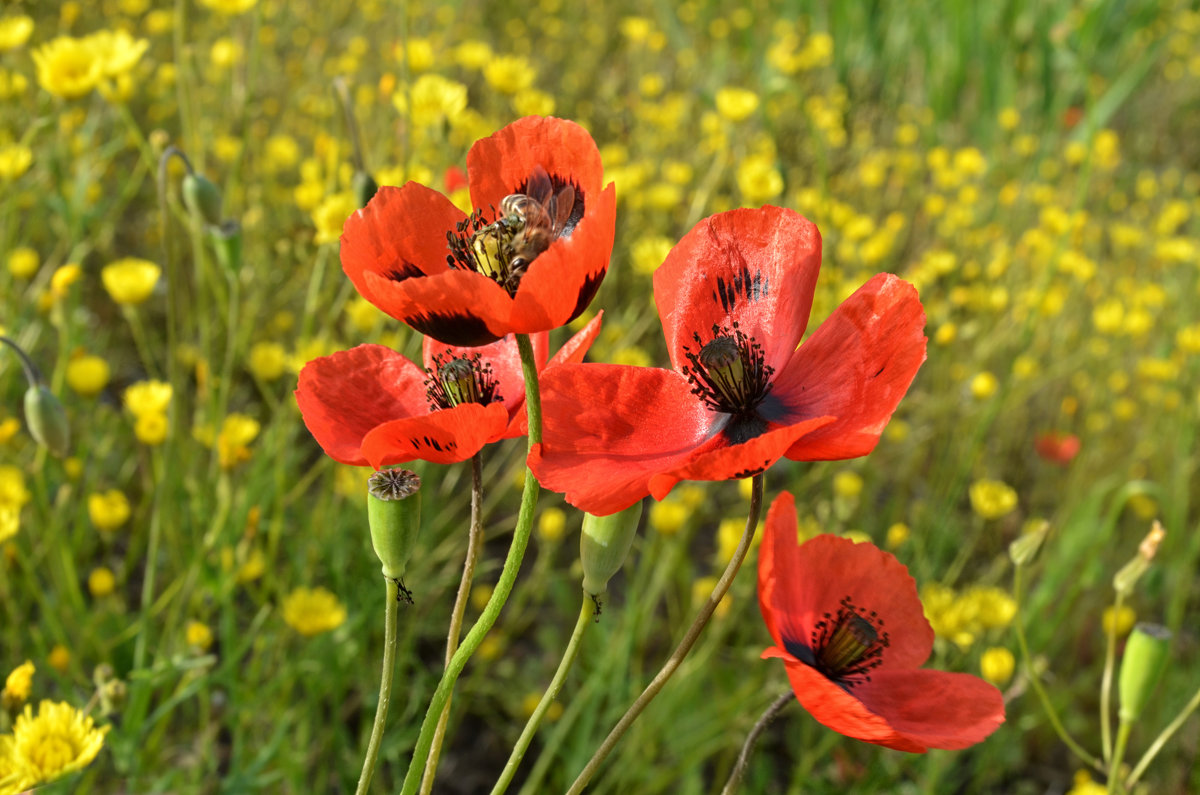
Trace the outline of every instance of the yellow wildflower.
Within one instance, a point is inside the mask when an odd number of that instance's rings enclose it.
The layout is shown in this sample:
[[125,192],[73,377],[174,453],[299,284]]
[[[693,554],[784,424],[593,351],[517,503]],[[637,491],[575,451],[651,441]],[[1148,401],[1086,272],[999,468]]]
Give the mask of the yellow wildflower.
[[249,445],[257,436],[260,430],[260,425],[257,420],[243,414],[234,413],[226,417],[217,438],[217,446],[220,464],[223,469],[230,469],[250,457]]
[[75,99],[90,93],[104,76],[103,65],[96,51],[84,40],[66,36],[60,36],[33,51],[33,58],[36,65],[39,85],[50,94],[67,99]]
[[656,235],[647,235],[638,238],[633,244],[631,254],[635,271],[649,276],[660,266],[673,246],[672,241],[664,236]]
[[678,532],[684,525],[691,511],[686,505],[679,501],[673,500],[666,500],[652,504],[650,508],[649,523],[656,531],[665,535],[672,535]]
[[855,472],[848,470],[838,471],[833,478],[833,490],[836,495],[843,498],[850,499],[858,497],[862,492],[864,483],[862,477]]
[[131,514],[131,507],[127,497],[119,490],[113,489],[105,492],[93,493],[88,495],[87,502],[88,515],[93,525],[99,530],[105,532],[110,532],[117,529],[127,522]]
[[12,182],[27,172],[32,163],[33,157],[32,150],[28,147],[21,144],[0,145],[0,181],[7,182]]
[[485,42],[477,40],[468,40],[458,45],[454,51],[454,59],[462,67],[468,69],[483,69],[491,60],[493,56],[492,48]]
[[99,63],[103,76],[112,78],[128,73],[137,63],[148,48],[149,42],[145,39],[134,39],[126,30],[100,30],[86,37],[84,41],[92,50]]
[[891,525],[886,532],[886,544],[889,549],[896,549],[905,543],[910,536],[910,529],[907,524],[898,522]]
[[90,571],[87,582],[89,591],[94,598],[103,598],[112,594],[115,589],[116,581],[115,576],[111,570],[106,567],[98,567]]
[[566,514],[561,508],[551,507],[543,510],[539,517],[537,529],[539,537],[544,542],[552,543],[561,539],[565,531],[566,521]]
[[976,399],[983,400],[993,396],[999,387],[999,382],[995,375],[990,372],[984,371],[974,375],[970,383],[970,390],[972,394]]
[[0,421],[0,445],[5,444],[11,440],[19,431],[21,426],[20,422],[14,417],[7,417]]
[[287,353],[281,344],[270,342],[260,342],[253,345],[248,353],[247,368],[257,378],[264,381],[270,381],[280,377],[286,370]]
[[125,407],[136,416],[163,413],[167,410],[172,396],[172,388],[170,384],[155,380],[136,382],[125,389],[123,396]]
[[760,101],[757,94],[751,90],[737,87],[726,87],[717,91],[715,98],[715,103],[718,113],[724,118],[732,122],[741,122],[750,116],[758,108]]
[[467,85],[436,74],[430,73],[421,75],[407,91],[398,91],[393,94],[393,103],[400,113],[406,113],[411,98],[411,119],[417,126],[434,126],[446,121],[452,122],[467,106]]
[[64,646],[60,644],[56,644],[51,650],[47,657],[47,661],[50,666],[61,673],[66,671],[71,661],[71,656],[69,650]]
[[0,698],[6,706],[10,705],[14,710],[28,699],[32,685],[32,679],[35,669],[31,661],[27,660],[12,671],[7,678]]
[[161,268],[153,262],[136,258],[123,258],[104,267],[101,271],[101,278],[105,289],[115,302],[122,305],[137,305],[149,298],[153,291],[161,274]]
[[108,384],[110,377],[110,367],[106,360],[98,356],[90,355],[78,355],[71,358],[67,365],[66,372],[66,383],[75,392],[84,397],[93,397],[100,393]]
[[995,519],[1003,517],[1013,511],[1017,504],[1017,494],[1011,487],[1001,481],[985,479],[981,479],[972,484],[969,489],[970,502],[975,513],[985,519]]
[[20,508],[11,503],[0,502],[0,544],[15,536],[19,530],[20,522]]
[[15,49],[24,45],[32,33],[34,28],[33,20],[28,15],[16,15],[0,19],[0,51],[6,51]]
[[213,635],[211,629],[205,624],[198,621],[192,620],[187,623],[185,631],[186,642],[189,646],[194,647],[203,652],[208,650],[211,646],[213,642]]
[[38,254],[34,249],[26,247],[19,247],[12,250],[8,256],[7,265],[9,272],[17,279],[26,280],[32,278],[37,272],[40,266],[40,259]]
[[321,587],[312,589],[301,587],[295,589],[285,597],[282,606],[283,618],[288,625],[304,636],[312,636],[336,629],[343,623],[346,617],[346,610],[334,594]]
[[775,166],[774,159],[761,155],[751,155],[743,160],[738,167],[736,176],[739,190],[746,201],[752,204],[758,204],[776,197],[782,193],[784,188],[783,176]]
[[29,501],[31,496],[26,487],[24,475],[22,470],[12,465],[0,465],[0,504],[8,503],[19,508]]
[[507,55],[494,58],[483,67],[483,74],[488,84],[495,90],[505,94],[514,94],[531,86],[536,76],[534,68],[525,58],[514,55]]
[[1006,684],[1012,677],[1015,667],[1015,659],[1013,653],[1005,647],[992,647],[983,652],[980,661],[980,666],[982,677],[993,684],[999,686]]
[[168,420],[165,412],[150,412],[136,416],[134,427],[135,437],[141,442],[149,446],[156,446],[161,444],[165,441],[168,431]]
[[6,738],[11,756],[10,762],[19,782],[18,790],[50,782],[83,768],[92,762],[101,749],[109,727],[95,728],[92,718],[67,703],[44,700],[40,703],[37,716],[33,715],[32,706],[27,704],[22,714],[18,716],[14,724],[11,738]]
[[347,218],[358,209],[358,203],[352,192],[344,191],[327,196],[312,212],[312,220],[318,232],[315,239],[318,244],[337,242],[341,236],[343,227]]
[[545,92],[531,88],[518,91],[512,98],[512,106],[515,112],[522,116],[536,115],[541,116],[548,116],[554,113],[556,106],[553,96]]
[[82,276],[82,268],[76,263],[68,263],[57,268],[50,278],[50,293],[56,299],[64,297],[71,286],[77,282]]
[[[717,583],[717,577],[708,576],[695,579],[692,589],[692,607],[698,607],[702,605],[710,598]],[[713,614],[715,618],[720,619],[727,615],[731,608],[731,598],[727,592],[718,604]]]
[[251,9],[257,4],[257,0],[200,0],[201,4],[210,9],[229,16],[239,15]]
[[1106,634],[1115,633],[1118,637],[1126,635],[1132,628],[1136,619],[1136,612],[1127,605],[1122,605],[1120,611],[1115,611],[1112,606],[1107,607],[1102,614],[1102,626]]
[[1088,771],[1084,770],[1080,770],[1076,772],[1074,779],[1074,786],[1065,795],[1104,795],[1109,791],[1107,787],[1094,781]]

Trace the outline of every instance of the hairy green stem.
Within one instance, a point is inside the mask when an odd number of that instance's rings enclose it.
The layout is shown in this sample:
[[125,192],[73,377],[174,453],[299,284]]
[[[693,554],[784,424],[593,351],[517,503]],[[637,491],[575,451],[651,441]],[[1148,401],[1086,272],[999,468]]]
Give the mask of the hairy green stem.
[[[449,698],[459,675],[496,621],[514,586],[532,531],[539,486],[531,471],[527,467],[519,512],[508,554],[491,597],[480,616],[455,653],[440,682],[428,707],[401,792],[405,795],[414,795],[418,789],[422,772],[429,754],[437,721]],[[536,358],[528,335],[517,335],[525,382],[529,449],[541,442],[542,418]]]
[[506,791],[520,764],[550,705],[554,702],[577,655],[584,630],[592,624],[596,608],[591,597],[584,592],[577,622],[558,667],[551,681],[525,726],[506,763],[501,775],[492,791],[492,795],[500,795]]
[[750,754],[758,738],[769,724],[783,709],[796,700],[794,692],[789,689],[778,697],[764,712],[749,732],[733,768],[722,791],[722,795],[731,795],[736,791],[747,766]]
[[386,595],[385,600],[385,643],[378,703],[372,730],[362,770],[356,789],[356,795],[364,795],[368,792],[376,764],[384,732],[391,694],[397,644],[398,605],[400,597],[397,580],[385,578]]
[[[461,579],[451,617],[447,640],[445,667],[449,667],[459,644],[464,613],[469,599],[475,568],[483,545],[482,510],[482,464],[481,453],[476,453],[471,460],[472,482],[471,513],[467,552]],[[422,795],[427,795],[431,790],[450,713],[452,699],[448,699],[437,723],[429,757],[426,763],[421,789]]]
[[749,550],[758,521],[763,496],[763,474],[754,476],[749,513],[743,536],[728,565],[710,596],[695,618],[677,647],[654,678],[617,723],[572,784],[567,795],[579,795],[628,729],[673,675],[694,645],[729,588]]

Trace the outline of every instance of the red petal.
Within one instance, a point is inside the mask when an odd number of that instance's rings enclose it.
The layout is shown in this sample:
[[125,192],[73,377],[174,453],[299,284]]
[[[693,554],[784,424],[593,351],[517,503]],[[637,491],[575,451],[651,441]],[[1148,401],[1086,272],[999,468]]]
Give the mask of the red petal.
[[364,281],[371,295],[363,294],[384,311],[422,333],[451,345],[476,346],[493,342],[511,331],[509,320],[512,310],[512,301],[507,292],[491,279],[471,271],[453,269],[431,276],[396,282],[369,272],[364,275]]
[[654,292],[673,366],[678,370],[688,364],[683,348],[698,352],[693,335],[698,332],[707,343],[713,325],[727,326],[736,321],[742,331],[763,346],[766,364],[779,370],[791,357],[805,330],[820,265],[821,243],[819,232],[811,222],[791,210],[768,206],[756,210],[740,209],[714,215],[700,222],[675,246],[654,275]]
[[651,495],[658,500],[663,499],[677,483],[683,480],[700,480],[713,481],[745,478],[761,473],[781,458],[787,449],[799,438],[834,421],[833,417],[812,418],[796,425],[771,430],[740,444],[730,445],[723,434],[719,434],[697,451],[682,464],[667,472],[652,476],[649,483]]
[[714,418],[692,393],[686,379],[671,370],[600,364],[565,364],[546,369],[542,381],[544,441],[530,453],[529,464],[542,486],[565,494],[568,502],[591,513],[604,516],[628,507],[649,493],[649,478],[685,462],[710,436]]
[[470,458],[486,444],[501,438],[509,420],[501,402],[485,405],[469,403],[433,412],[425,416],[396,420],[377,427],[366,436],[362,444],[363,453],[374,468],[415,460],[423,460],[439,464],[457,463]]
[[775,380],[771,398],[782,406],[782,417],[768,416],[774,422],[792,422],[806,417],[832,415],[838,418],[837,422],[799,440],[786,454],[792,460],[829,460],[851,458],[869,454],[925,358],[924,312],[913,286],[892,274],[878,274],[842,303],[828,319],[806,340]]
[[928,669],[873,671],[871,680],[855,687],[853,692],[870,712],[881,717],[903,738],[925,747],[945,749],[961,749],[982,741],[1004,722],[1005,713],[1002,695],[998,689],[975,676]]
[[539,165],[552,177],[557,176],[573,183],[584,192],[585,211],[591,212],[588,203],[602,188],[602,164],[597,146],[586,130],[574,122],[549,117],[526,117],[516,121],[473,145],[467,156],[468,176],[473,206],[478,208],[499,207],[503,197],[517,192]]
[[361,448],[365,436],[380,424],[399,418],[428,414],[424,383],[424,373],[419,367],[391,349],[377,345],[363,345],[310,361],[302,369],[295,395],[305,423],[314,437],[329,456],[342,463],[365,466],[368,461]]
[[569,236],[557,238],[546,251],[535,258],[522,278],[515,296],[511,322],[514,331],[525,333],[556,328],[579,316],[590,303],[606,273],[614,241],[616,209],[615,186],[610,184],[602,193],[592,194],[584,216]]
[[784,659],[786,673],[797,698],[805,709],[819,722],[831,729],[849,737],[903,751],[920,753],[928,749],[926,745],[904,735],[891,726],[886,719],[874,713],[852,694],[813,668],[785,653],[778,655]]
[[448,245],[444,235],[466,216],[443,195],[420,184],[409,182],[401,188],[382,186],[366,207],[356,212],[347,219],[341,239],[341,260],[343,269],[362,295],[384,311],[398,317],[387,305],[386,293],[379,295],[363,276],[371,272],[393,283],[417,276],[436,274],[447,270]]
[[[524,414],[525,388],[521,358],[515,336],[510,334],[497,341],[484,346],[470,347],[450,346],[426,336],[423,343],[423,358],[426,368],[435,369],[434,357],[440,357],[443,364],[454,358],[470,358],[476,355],[480,356],[480,365],[491,366],[491,374],[497,384],[497,389],[507,413],[512,432],[504,434],[504,439],[524,434],[515,418]],[[548,355],[548,333],[531,334],[531,342],[539,369],[544,365]]]
[[915,583],[905,567],[894,556],[871,545],[823,533],[799,546],[795,511],[790,500],[779,497],[769,512],[760,554],[759,575],[759,604],[769,631],[778,644],[785,647],[787,641],[810,645],[815,624],[825,613],[837,614],[841,600],[849,596],[856,607],[877,613],[881,629],[888,634],[889,644],[872,676],[879,671],[917,667],[924,663],[932,649],[934,634],[924,614]]

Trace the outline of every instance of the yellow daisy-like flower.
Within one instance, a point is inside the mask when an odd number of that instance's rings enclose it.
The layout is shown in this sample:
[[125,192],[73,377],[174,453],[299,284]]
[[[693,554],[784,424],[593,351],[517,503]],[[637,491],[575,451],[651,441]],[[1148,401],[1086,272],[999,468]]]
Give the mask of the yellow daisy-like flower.
[[22,15],[0,18],[0,51],[6,51],[18,48],[26,43],[34,29],[34,21],[28,16]]
[[86,37],[84,41],[91,47],[100,64],[101,71],[105,77],[116,77],[129,72],[136,65],[150,45],[147,39],[134,39],[126,30],[100,30]]
[[166,439],[169,427],[167,416],[165,412],[150,412],[137,415],[134,427],[135,437],[142,443],[149,446],[156,446],[162,444]]
[[255,377],[264,381],[270,381],[280,377],[286,371],[287,357],[287,352],[280,343],[270,342],[260,342],[252,345],[247,358],[247,368]]
[[36,250],[28,247],[20,247],[12,250],[8,256],[7,265],[9,271],[16,279],[27,280],[33,277],[40,267],[40,258]]
[[1005,647],[993,647],[988,649],[981,655],[980,664],[981,673],[984,679],[997,686],[1003,686],[1011,679],[1015,669],[1015,659],[1013,653]]
[[467,106],[467,85],[436,74],[430,73],[421,75],[412,85],[409,92],[397,91],[393,96],[393,104],[402,114],[407,111],[408,99],[411,95],[411,116],[413,123],[419,126],[434,126],[440,124],[445,120],[453,121]]
[[257,4],[257,0],[200,0],[201,4],[210,9],[229,16],[239,15],[251,9]]
[[101,749],[109,727],[95,728],[92,718],[65,702],[51,702],[47,700],[40,703],[37,716],[33,716],[32,705],[26,705],[23,713],[16,718],[12,734],[7,743],[11,766],[18,784],[18,790],[50,782],[83,768],[92,762]]
[[137,382],[126,388],[123,394],[125,407],[136,416],[151,414],[164,413],[167,409],[172,396],[172,388],[170,384],[155,380]]
[[28,699],[32,685],[32,679],[35,669],[33,663],[27,660],[8,675],[2,694],[2,699],[8,704],[20,705]]
[[513,55],[495,57],[483,67],[483,73],[486,81],[495,90],[505,94],[514,94],[531,86],[536,76],[534,68],[525,58]]
[[68,263],[57,268],[50,278],[50,293],[56,299],[64,297],[71,286],[78,282],[82,276],[82,269],[78,263]]
[[127,522],[131,514],[131,507],[127,497],[119,490],[113,489],[105,492],[89,494],[87,500],[87,507],[90,520],[97,529],[106,532],[115,530]]
[[93,597],[98,599],[111,595],[115,589],[116,583],[116,579],[114,574],[108,567],[98,567],[90,572],[87,581],[89,591]]
[[754,92],[747,89],[735,87],[727,87],[721,89],[716,93],[715,102],[718,113],[724,118],[732,122],[740,122],[749,117],[759,107],[759,96]]
[[37,68],[37,77],[39,85],[50,94],[67,99],[75,99],[90,93],[104,76],[103,64],[97,52],[86,40],[65,36],[60,36],[34,50],[32,55]]
[[31,499],[31,495],[26,486],[23,471],[14,465],[0,465],[0,504],[10,504],[19,508]]
[[202,651],[207,651],[212,645],[214,639],[211,629],[205,624],[198,621],[192,620],[187,623],[185,631],[186,641],[188,645]]
[[66,370],[66,383],[75,392],[84,397],[93,397],[100,393],[108,384],[111,373],[109,364],[102,357],[91,355],[81,355],[73,357],[68,363]]
[[341,235],[346,219],[358,209],[358,203],[352,192],[344,191],[326,197],[312,212],[312,220],[317,230],[316,241],[319,244],[337,242]]
[[217,438],[217,445],[220,464],[223,469],[230,469],[250,457],[249,445],[257,436],[260,430],[260,425],[258,421],[246,415],[234,413],[226,417]]
[[1016,508],[1018,499],[1016,492],[1009,486],[1001,481],[982,479],[972,484],[969,489],[969,496],[972,507],[976,514],[985,519],[998,519],[1010,513]]
[[27,172],[33,162],[33,153],[29,147],[19,144],[12,144],[0,147],[0,181],[7,182],[12,182]]
[[321,587],[312,589],[301,587],[294,590],[284,598],[282,606],[283,618],[288,625],[304,636],[313,636],[335,629],[345,621],[346,611],[344,607],[333,593]]
[[115,302],[122,305],[137,305],[149,298],[153,291],[161,274],[161,268],[153,262],[136,258],[123,258],[104,267],[101,271],[101,278],[105,289]]

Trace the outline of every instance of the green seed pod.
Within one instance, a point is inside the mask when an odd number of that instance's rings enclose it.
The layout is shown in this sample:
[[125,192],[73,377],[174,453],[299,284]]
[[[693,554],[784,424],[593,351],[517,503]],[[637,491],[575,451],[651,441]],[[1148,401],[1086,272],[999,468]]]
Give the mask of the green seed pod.
[[419,530],[420,520],[420,478],[413,472],[401,469],[384,469],[373,474],[368,481],[368,517],[373,547],[382,564],[382,570],[385,577],[398,580],[403,576]]
[[639,525],[638,516],[642,509],[640,504],[623,511],[606,516],[595,516],[585,512],[582,528],[580,555],[584,574],[582,586],[585,592],[593,597],[606,593],[608,581],[622,567]]
[[209,234],[219,261],[226,270],[231,273],[236,273],[240,271],[242,262],[242,231],[239,221],[232,219],[228,219],[219,225],[209,227]]
[[220,225],[221,219],[222,196],[217,186],[205,177],[197,172],[191,172],[185,176],[182,182],[182,192],[185,203],[189,210],[203,218],[206,223],[212,226]]
[[47,449],[54,455],[61,458],[67,454],[69,445],[69,425],[64,408],[56,396],[43,384],[29,386],[24,397],[24,407],[26,420],[31,434],[37,442]]
[[358,170],[353,174],[352,181],[352,189],[360,208],[365,207],[374,196],[378,189],[378,185],[370,174],[363,170]]
[[1120,700],[1119,717],[1122,722],[1133,722],[1139,718],[1147,701],[1164,673],[1167,664],[1171,632],[1161,625],[1139,623],[1133,629],[1127,642],[1119,677],[1119,692]]

